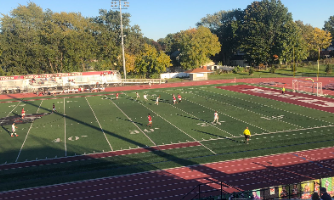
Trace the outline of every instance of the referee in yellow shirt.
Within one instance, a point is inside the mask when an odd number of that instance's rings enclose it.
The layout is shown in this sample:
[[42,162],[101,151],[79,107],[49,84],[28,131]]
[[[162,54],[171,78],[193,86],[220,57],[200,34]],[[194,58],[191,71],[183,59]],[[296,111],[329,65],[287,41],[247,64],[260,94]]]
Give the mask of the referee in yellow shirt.
[[245,137],[245,143],[249,144],[248,143],[249,139],[251,136],[251,134],[247,126],[243,133]]
[[282,89],[282,93],[284,96],[285,92],[285,87],[283,85]]

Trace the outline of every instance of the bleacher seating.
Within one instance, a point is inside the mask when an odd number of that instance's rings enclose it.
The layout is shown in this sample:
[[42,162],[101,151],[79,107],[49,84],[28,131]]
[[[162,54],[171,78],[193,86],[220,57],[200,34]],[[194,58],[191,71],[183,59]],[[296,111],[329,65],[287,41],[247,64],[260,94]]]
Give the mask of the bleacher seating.
[[122,82],[121,76],[119,72],[115,70],[108,70],[110,71],[97,72],[93,72],[61,74],[32,75],[22,76],[0,77],[0,89],[1,93],[35,92],[36,93],[41,92],[45,93],[45,92],[53,94],[62,93],[66,91],[76,92],[87,91],[100,91],[104,90],[104,87],[113,84],[118,84]]

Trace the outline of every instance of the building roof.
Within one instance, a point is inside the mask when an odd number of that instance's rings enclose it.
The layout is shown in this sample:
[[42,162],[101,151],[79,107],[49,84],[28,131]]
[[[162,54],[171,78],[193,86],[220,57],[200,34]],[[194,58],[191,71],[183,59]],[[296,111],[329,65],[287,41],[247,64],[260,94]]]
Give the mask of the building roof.
[[195,68],[197,69],[188,70],[184,72],[190,74],[201,73],[211,73],[213,72],[205,69],[199,68]]

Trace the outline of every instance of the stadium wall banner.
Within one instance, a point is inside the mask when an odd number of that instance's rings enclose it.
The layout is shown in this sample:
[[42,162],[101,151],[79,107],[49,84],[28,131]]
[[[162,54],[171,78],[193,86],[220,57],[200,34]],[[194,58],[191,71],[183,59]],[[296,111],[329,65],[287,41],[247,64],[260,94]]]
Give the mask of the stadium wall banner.
[[328,177],[330,178],[325,178],[321,179],[321,183],[322,187],[325,187],[327,191],[328,194],[332,196],[334,193],[334,191],[333,184],[332,184],[334,180],[334,177]]
[[290,198],[297,199],[311,199],[313,193],[316,192],[320,195],[320,187],[325,187],[329,195],[332,196],[334,195],[334,177],[326,177],[328,178],[317,179],[291,184],[277,186],[273,186],[259,189],[250,191],[254,197],[254,199],[286,199]]
[[302,192],[301,197],[303,199],[311,199],[312,194],[315,192],[320,193],[320,180],[318,179],[315,180],[307,181],[301,183],[301,194]]
[[252,192],[252,194],[254,198],[254,200],[260,200],[261,198],[260,190],[256,190]]
[[101,71],[83,72],[63,73],[49,74],[44,74],[26,75],[6,76],[2,76],[0,77],[0,81],[5,80],[11,80],[24,79],[41,78],[58,77],[64,77],[75,76],[79,76],[96,75],[107,74],[111,72],[116,72],[115,70],[112,70],[108,71]]

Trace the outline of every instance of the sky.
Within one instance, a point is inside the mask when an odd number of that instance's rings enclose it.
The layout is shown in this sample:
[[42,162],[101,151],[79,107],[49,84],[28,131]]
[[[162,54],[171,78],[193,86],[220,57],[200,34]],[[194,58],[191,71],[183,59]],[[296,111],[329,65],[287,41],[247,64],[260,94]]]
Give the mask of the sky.
[[[182,30],[196,27],[196,23],[208,14],[213,14],[221,10],[244,9],[255,0],[128,0],[130,7],[123,11],[131,14],[131,21],[130,25],[139,25],[144,36],[156,40],[163,38],[170,33],[176,33]],[[49,9],[55,12],[78,12],[87,17],[95,17],[99,15],[99,9],[111,9],[111,0],[24,0],[0,0],[0,14],[9,15],[11,11],[21,5],[26,5],[30,2],[34,2],[44,10]],[[330,16],[334,16],[334,0],[280,0],[292,15],[294,20],[301,20],[305,24],[309,24],[314,27],[323,28],[324,22],[328,20]]]

